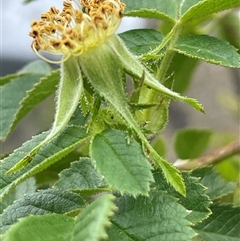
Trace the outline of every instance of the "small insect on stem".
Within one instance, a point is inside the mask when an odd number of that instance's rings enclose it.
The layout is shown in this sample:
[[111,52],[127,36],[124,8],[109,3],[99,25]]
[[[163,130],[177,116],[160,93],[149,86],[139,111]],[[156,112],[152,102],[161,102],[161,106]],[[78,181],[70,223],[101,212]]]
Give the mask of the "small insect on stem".
[[32,162],[33,158],[33,156],[29,154],[26,156],[14,166],[5,173],[8,174],[15,173],[25,167]]
[[27,162],[27,164],[30,164],[31,163],[33,158],[29,155],[28,155],[24,158]]

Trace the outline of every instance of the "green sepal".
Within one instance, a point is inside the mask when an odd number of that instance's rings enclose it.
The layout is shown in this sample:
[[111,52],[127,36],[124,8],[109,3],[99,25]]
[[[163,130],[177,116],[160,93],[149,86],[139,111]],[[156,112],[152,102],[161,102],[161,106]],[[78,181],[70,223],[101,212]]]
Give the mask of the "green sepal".
[[125,71],[132,76],[141,79],[144,72],[145,80],[144,78],[144,83],[148,86],[166,95],[175,100],[190,104],[193,107],[198,110],[202,112],[204,112],[203,107],[199,104],[197,100],[179,95],[178,93],[174,92],[163,85],[156,79],[155,79],[153,75],[149,73],[149,71],[140,64],[140,63],[131,53],[125,46],[122,40],[118,36],[114,35],[107,41],[106,42],[115,54],[119,59],[119,60],[122,64]]
[[61,72],[61,77],[60,82],[58,88],[56,102],[56,110],[55,119],[51,130],[47,137],[28,154],[15,165],[10,169],[8,170],[7,174],[18,171],[27,165],[32,161],[32,158],[41,147],[52,140],[55,137],[65,128],[67,124],[74,112],[79,103],[79,99],[80,99],[83,87],[83,81],[77,57],[72,57],[62,63]]

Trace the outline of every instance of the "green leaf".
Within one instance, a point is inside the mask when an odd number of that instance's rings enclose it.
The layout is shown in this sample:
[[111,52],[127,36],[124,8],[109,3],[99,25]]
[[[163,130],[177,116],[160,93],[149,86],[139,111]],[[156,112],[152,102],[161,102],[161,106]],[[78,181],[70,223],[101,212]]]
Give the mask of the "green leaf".
[[120,36],[120,37],[124,42],[129,50],[135,55],[140,56],[149,52],[152,51],[159,46],[163,39],[163,35],[160,32],[153,29],[137,29],[133,30],[127,31],[118,35]]
[[0,108],[1,112],[0,119],[1,124],[0,133],[0,138],[1,140],[5,139],[8,135],[10,133],[12,124],[16,117],[15,117],[21,106],[19,103],[23,100],[22,99],[26,97],[27,93],[27,91],[32,89],[34,85],[35,84],[36,84],[43,75],[41,74],[30,74],[32,73],[28,74],[20,75],[20,77],[12,79],[12,80],[0,88],[0,99],[5,101],[0,101]]
[[179,3],[178,2],[179,10],[179,15],[181,16],[188,10],[192,7],[197,5],[198,4],[202,1],[204,0],[185,0],[183,1],[178,1]]
[[194,170],[192,174],[193,175],[201,178],[201,183],[205,186],[207,187],[206,194],[212,199],[216,199],[226,195],[233,192],[236,187],[237,187],[237,183],[235,182],[226,182],[216,170],[212,167],[202,167],[204,168],[196,169]]
[[124,3],[126,4],[126,8],[124,14],[126,16],[138,17],[149,18],[165,19],[173,21],[177,18],[177,5],[176,1],[172,0],[164,1],[166,0],[153,0],[149,1],[141,0],[135,1],[129,0],[125,0]]
[[22,100],[20,104],[21,106],[17,113],[15,114],[15,118],[11,126],[10,132],[11,131],[12,131],[19,121],[31,110],[49,96],[56,91],[56,86],[58,83],[60,78],[59,73],[59,71],[54,71],[49,75],[45,76],[45,77],[40,79],[40,82],[36,83],[32,89],[27,92],[27,96]]
[[50,213],[56,213],[63,214],[71,211],[76,209],[83,208],[85,205],[84,201],[76,194],[66,191],[58,189],[45,189],[47,190],[42,190],[32,194],[25,195],[20,199],[16,201],[10,206],[4,210],[2,217],[0,227],[2,230],[6,230],[12,225],[18,221],[18,219],[32,215],[42,215]]
[[151,172],[151,166],[148,161],[144,154],[140,145],[133,139],[128,141],[128,136],[121,131],[112,129],[104,131],[96,135],[92,141],[90,148],[90,155],[92,160],[96,166],[97,171],[102,175],[107,183],[111,186],[115,188],[122,193],[126,192],[132,194],[134,197],[138,194],[142,194],[146,195],[148,192],[150,187],[150,183],[153,179]]
[[16,78],[20,78],[29,74],[33,74],[33,75],[37,74],[44,75],[49,74],[51,71],[51,67],[44,61],[38,60],[29,63],[26,65],[16,73],[14,74],[10,74],[6,76],[0,78],[0,86],[4,85],[8,83]]
[[[11,205],[14,201],[19,199],[22,198],[23,195],[28,194],[34,193],[36,190],[36,182],[34,178],[30,178],[28,179],[13,189],[0,201],[0,214],[2,213],[4,209]],[[1,226],[1,222],[0,224]],[[1,227],[0,229],[1,230]],[[0,232],[1,234],[1,231]]]
[[186,190],[185,185],[181,176],[179,173],[179,170],[174,167],[173,165],[162,158],[158,155],[159,156],[154,156],[155,162],[157,163],[157,167],[159,167],[161,168],[168,183],[170,183],[181,195],[185,196],[186,194]]
[[152,191],[149,197],[139,196],[136,199],[128,195],[116,198],[116,204],[118,209],[112,218],[111,221],[113,225],[108,229],[109,240],[120,241],[120,240],[125,241],[146,240],[157,241],[161,240],[168,241],[191,241],[191,238],[196,235],[189,226],[191,224],[185,219],[187,212],[184,207],[177,203],[176,199],[164,192],[158,191]]
[[84,127],[85,125],[86,127],[88,120],[89,122],[90,116],[89,114],[85,115],[84,115],[82,110],[79,105],[79,107],[77,107],[70,120],[68,124],[69,126],[71,125],[80,126]]
[[14,172],[19,170],[29,163],[38,150],[47,143],[51,141],[55,137],[66,127],[68,122],[76,109],[79,103],[79,102],[83,87],[83,81],[81,72],[77,57],[72,57],[62,63],[61,72],[61,77],[57,93],[56,108],[56,112],[54,122],[51,130],[46,138],[33,149],[14,166],[7,172],[9,173]]
[[37,241],[42,240],[47,241],[51,241],[55,240],[60,241],[80,241],[97,241],[102,238],[106,238],[107,236],[105,229],[105,227],[110,225],[109,217],[113,215],[113,211],[117,208],[112,202],[114,198],[113,195],[104,195],[99,198],[92,203],[81,212],[76,219],[71,217],[59,214],[47,214],[39,216],[29,216],[22,219],[17,223],[11,227],[5,235],[4,238],[5,241],[27,241],[25,240]]
[[24,66],[23,68],[18,71],[18,73],[22,74],[23,73],[29,73],[40,74],[47,75],[45,74],[50,74],[51,70],[52,70],[50,66],[46,61],[40,60],[35,60],[37,61],[33,61]]
[[179,200],[179,203],[185,207],[188,211],[189,213],[186,217],[186,219],[193,223],[199,222],[207,218],[211,213],[210,209],[209,208],[211,201],[207,195],[205,194],[206,192],[206,188],[200,183],[199,178],[191,177],[191,173],[187,172],[183,172],[182,174],[186,188],[186,195],[185,197],[181,195],[173,189],[173,187],[168,184],[165,179],[161,171],[158,170],[154,172],[155,185],[158,190],[167,191],[167,193],[175,197]]
[[76,162],[71,163],[71,167],[68,169],[63,170],[59,175],[59,180],[53,185],[57,188],[60,188],[68,190],[89,189],[102,187],[106,186],[103,180],[93,167],[89,158],[82,158],[78,161],[74,161]]
[[180,37],[175,46],[174,50],[189,57],[194,58],[200,59],[207,62],[220,65],[222,66],[236,68],[240,68],[240,56],[235,48],[228,43],[224,40],[219,39],[205,35],[190,35],[186,36]]
[[62,158],[57,162],[45,169],[35,175],[36,181],[38,186],[45,188],[45,187],[49,187],[50,182],[51,184],[55,182],[59,179],[59,173],[65,169],[69,168],[70,164],[75,161],[79,159],[81,155],[81,153],[76,149],[68,154]]
[[[48,92],[53,92],[50,88],[41,93],[37,93],[39,97],[36,99],[32,98],[28,101],[29,95],[29,91],[36,87],[33,85],[38,85],[39,79],[52,71],[49,65],[43,61],[34,61],[25,66],[16,74],[11,74],[0,78],[0,98],[5,101],[0,101],[0,108],[1,112],[0,119],[1,124],[0,133],[0,139],[3,140],[9,135],[19,121],[34,107],[41,101],[45,98],[50,95]],[[51,87],[51,85],[47,87]]]
[[210,130],[202,129],[203,130],[197,129],[184,129],[179,131],[175,134],[174,147],[177,154],[178,158],[183,159],[191,159],[199,157],[207,147],[212,133]]
[[235,207],[235,208],[230,205],[222,205],[218,203],[214,203],[211,207],[212,215],[201,223],[198,223],[194,228],[194,229],[202,240],[213,241],[239,241],[240,237],[240,207]]
[[116,206],[113,204],[114,196],[110,194],[107,194],[102,196],[96,200],[92,203],[80,213],[76,220],[76,223],[73,232],[73,237],[72,241],[95,241],[99,240],[103,238],[107,238],[107,234],[105,228],[105,227],[110,225],[109,217],[110,217],[115,213],[112,213],[116,210]]
[[240,204],[240,187],[238,186],[237,186],[234,191],[233,195],[232,202],[234,206],[238,206],[239,208]]
[[4,237],[4,241],[25,241],[29,240],[34,241],[51,241],[55,240],[60,241],[68,241],[72,240],[72,231],[74,224],[74,219],[71,217],[59,214],[48,214],[41,216],[30,216],[22,219],[17,223],[11,227]]
[[17,74],[10,74],[6,76],[0,78],[0,87],[6,84],[7,84],[17,78],[19,78],[29,75],[26,73],[19,74],[19,73]]
[[38,153],[33,157],[31,162],[26,167],[15,173],[7,174],[6,173],[9,169],[25,156],[34,148],[40,144],[46,137],[48,133],[44,133],[39,135],[32,138],[32,140],[26,142],[23,146],[19,148],[13,153],[1,161],[0,168],[3,175],[0,176],[0,199],[10,191],[14,187],[18,184],[23,181],[30,176],[32,176],[46,168],[59,160],[66,155],[72,151],[83,142],[88,138],[88,136],[85,129],[81,127],[75,126],[68,126],[63,132],[63,133],[40,149],[39,153]]
[[[181,19],[181,22],[191,21],[198,18],[201,18],[208,15],[222,11],[232,8],[240,6],[240,4],[239,0],[227,0],[229,1],[223,0],[203,0],[201,1],[197,0],[189,0],[184,4],[184,8],[182,13],[184,13],[184,14]],[[189,8],[189,5],[193,5],[191,4],[194,3],[196,4]],[[187,11],[185,10],[188,9]],[[186,11],[185,13],[183,12]]]
[[92,120],[90,128],[94,134],[100,132],[105,129],[113,128],[125,130],[126,128],[126,122],[123,118],[122,116],[113,106],[109,105],[105,107],[101,107],[101,108]]
[[[43,170],[35,175],[37,185],[42,186],[46,186],[45,185],[49,186],[49,183],[53,183],[57,181],[59,178],[58,174],[64,169],[65,169],[69,168],[70,164],[75,161],[79,159],[81,155],[88,155],[88,148],[85,147],[87,149],[84,154],[82,150],[84,148],[82,145],[80,147],[73,151],[68,154],[61,159],[57,162],[47,168],[47,169]],[[77,126],[84,126],[88,118],[88,116],[84,117],[81,113],[81,112],[80,108],[77,108],[69,122],[68,126],[74,125]],[[86,144],[83,144],[84,146],[89,145],[88,141]]]

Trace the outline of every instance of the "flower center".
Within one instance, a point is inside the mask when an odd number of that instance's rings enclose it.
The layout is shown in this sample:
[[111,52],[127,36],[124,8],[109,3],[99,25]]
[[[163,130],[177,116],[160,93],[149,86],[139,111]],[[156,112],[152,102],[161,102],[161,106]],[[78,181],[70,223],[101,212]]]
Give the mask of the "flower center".
[[[32,29],[29,35],[33,37],[32,48],[38,56],[49,62],[58,63],[67,59],[72,55],[77,56],[88,50],[90,48],[100,45],[106,38],[108,36],[112,35],[118,28],[121,22],[123,15],[125,4],[120,2],[120,0],[65,0],[63,3],[63,9],[61,12],[54,7],[51,7],[49,11],[41,15],[41,21],[34,20],[31,24]],[[46,58],[39,52],[40,50],[54,54],[64,54],[64,59],[60,61],[52,61]],[[74,2],[77,8],[72,7]]]

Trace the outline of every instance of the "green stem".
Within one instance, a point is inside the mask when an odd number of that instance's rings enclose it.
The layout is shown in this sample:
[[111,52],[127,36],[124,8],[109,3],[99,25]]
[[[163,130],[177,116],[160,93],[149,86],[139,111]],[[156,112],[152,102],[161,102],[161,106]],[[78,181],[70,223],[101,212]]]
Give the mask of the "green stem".
[[[165,76],[167,72],[172,59],[174,55],[174,47],[179,37],[182,28],[180,25],[176,24],[173,28],[167,35],[162,42],[160,46],[164,45],[164,46],[168,43],[165,54],[161,62],[161,64],[157,71],[156,76],[155,76],[158,81],[162,83],[165,79]],[[155,90],[151,89],[152,90],[147,90],[147,94],[145,95],[145,99],[146,99],[148,103],[152,103],[157,100],[158,95],[159,97],[159,92]],[[147,109],[142,112],[145,120],[149,120],[152,110],[152,108],[148,108],[150,109]]]
[[172,29],[165,37],[159,46],[147,54],[141,59],[146,60],[152,59],[152,56],[156,56],[170,41],[174,35],[176,30],[178,26],[179,25],[175,25]]
[[160,82],[163,82],[171,61],[174,55],[174,50],[173,50],[176,43],[178,39],[181,32],[182,28],[179,24],[176,24],[170,33],[171,33],[171,40],[170,40],[168,45],[166,49],[166,52],[161,62],[160,68],[159,68],[157,72],[156,77]]
[[[176,24],[173,28],[166,36],[158,48],[157,47],[158,51],[164,46],[166,46],[166,51],[164,56],[161,62],[161,64],[157,71],[155,78],[161,83],[163,83],[165,79],[165,76],[169,67],[171,61],[174,55],[174,50],[173,50],[177,40],[178,40],[182,27],[178,24]],[[145,96],[145,100],[149,103],[153,103],[157,96],[159,96],[159,92],[153,89],[149,89],[151,90],[147,90]],[[149,120],[150,118],[150,114],[152,110],[150,107],[149,109],[147,109],[142,112],[145,120]],[[154,50],[156,54],[157,54],[156,50]]]

